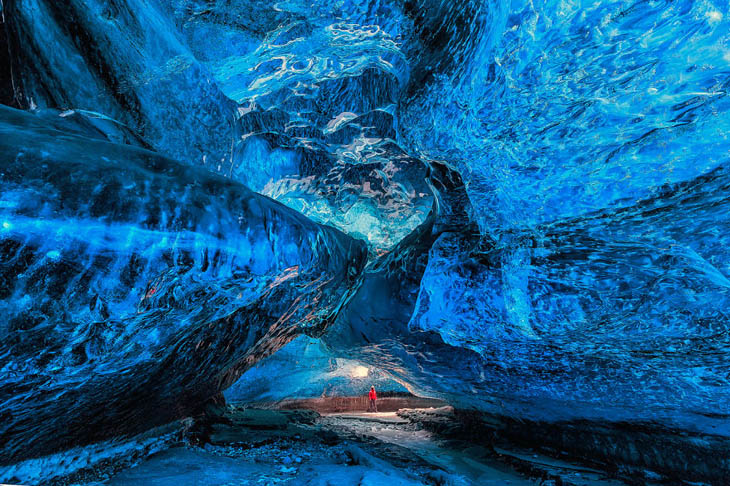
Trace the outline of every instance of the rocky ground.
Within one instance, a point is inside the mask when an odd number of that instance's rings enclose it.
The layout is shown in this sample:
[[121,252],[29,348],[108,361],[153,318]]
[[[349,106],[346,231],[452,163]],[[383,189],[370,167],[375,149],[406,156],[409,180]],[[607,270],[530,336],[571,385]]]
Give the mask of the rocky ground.
[[456,426],[451,408],[408,410],[372,414],[360,412],[325,414],[304,410],[253,409],[222,404],[210,404],[185,432],[183,440],[162,451],[141,460],[131,467],[98,470],[95,478],[88,474],[62,484],[126,486],[232,486],[255,485],[327,486],[368,485],[407,486],[424,485],[599,486],[619,486],[628,482],[615,477],[611,479],[598,470],[549,458],[532,450],[512,448],[505,449],[468,436]]

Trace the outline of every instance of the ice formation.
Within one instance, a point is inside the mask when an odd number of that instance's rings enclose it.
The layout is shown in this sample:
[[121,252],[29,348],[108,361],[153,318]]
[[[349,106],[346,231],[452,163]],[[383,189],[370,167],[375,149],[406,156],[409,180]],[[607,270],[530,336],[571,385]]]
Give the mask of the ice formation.
[[[514,419],[649,423],[663,429],[728,435],[730,264],[726,235],[730,229],[729,168],[730,6],[718,0],[458,0],[233,1],[229,0],[3,0],[0,127],[0,331],[0,466],[119,436],[129,436],[185,416],[228,387],[259,360],[273,381],[256,389],[254,372],[234,387],[262,390],[256,398],[281,396],[321,379],[329,363],[345,359],[377,370],[409,390]],[[316,366],[285,379],[308,339],[317,339]],[[284,353],[270,355],[294,339]]]

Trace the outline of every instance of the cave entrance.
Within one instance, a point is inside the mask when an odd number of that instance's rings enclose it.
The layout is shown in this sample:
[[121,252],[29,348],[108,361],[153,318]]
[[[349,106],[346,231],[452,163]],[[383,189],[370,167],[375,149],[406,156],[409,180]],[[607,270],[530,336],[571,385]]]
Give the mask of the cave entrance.
[[292,399],[286,399],[279,403],[279,409],[302,409],[313,410],[321,414],[340,414],[345,413],[349,415],[356,414],[393,414],[402,409],[440,408],[448,406],[447,402],[439,399],[416,396],[407,392],[377,391],[376,412],[369,410],[370,405],[367,390],[365,394],[354,396],[332,396]]
[[370,406],[369,392],[373,386],[377,396],[376,404],[378,413],[393,413],[402,408],[437,408],[447,406],[445,401],[416,395],[409,384],[395,377],[386,370],[358,360],[335,356],[319,339],[302,336],[291,342],[244,373],[238,381],[225,392],[226,401],[232,404],[244,404],[248,406],[289,410],[300,409],[316,411],[321,414],[354,413],[367,413]]
[[[336,358],[330,361],[327,372],[317,376],[311,376],[315,383],[310,388],[309,396],[303,395],[287,397],[276,403],[277,408],[285,410],[294,410],[299,409],[312,410],[324,415],[340,414],[355,415],[363,414],[394,415],[400,409],[436,408],[448,406],[447,402],[433,398],[419,396],[413,393],[410,386],[392,377],[387,371],[349,359]],[[320,393],[313,393],[321,389]]]

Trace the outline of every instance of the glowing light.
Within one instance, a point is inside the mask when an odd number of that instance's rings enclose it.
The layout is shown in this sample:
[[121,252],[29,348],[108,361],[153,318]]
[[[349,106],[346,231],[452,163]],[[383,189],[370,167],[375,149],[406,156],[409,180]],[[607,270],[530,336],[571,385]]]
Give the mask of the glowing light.
[[369,370],[367,367],[361,366],[355,366],[352,370],[350,375],[354,378],[364,378],[368,376]]
[[723,15],[721,12],[717,11],[710,11],[705,14],[708,18],[710,23],[715,23],[719,22],[723,19]]

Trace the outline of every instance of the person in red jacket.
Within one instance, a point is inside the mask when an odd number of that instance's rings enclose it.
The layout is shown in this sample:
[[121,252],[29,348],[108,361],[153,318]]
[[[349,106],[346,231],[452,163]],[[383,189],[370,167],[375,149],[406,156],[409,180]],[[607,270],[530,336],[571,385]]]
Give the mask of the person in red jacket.
[[376,402],[377,398],[377,394],[374,388],[374,386],[371,386],[371,388],[369,392],[369,406],[368,411],[371,412],[377,412],[377,407]]

